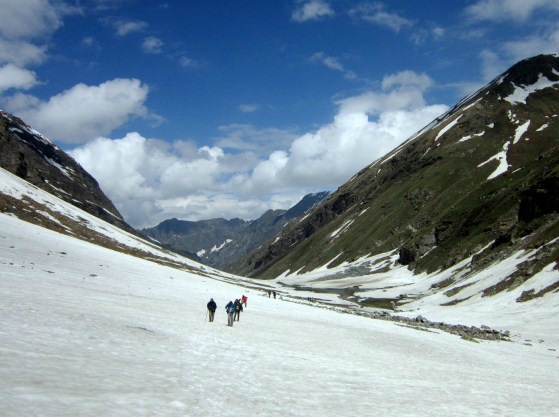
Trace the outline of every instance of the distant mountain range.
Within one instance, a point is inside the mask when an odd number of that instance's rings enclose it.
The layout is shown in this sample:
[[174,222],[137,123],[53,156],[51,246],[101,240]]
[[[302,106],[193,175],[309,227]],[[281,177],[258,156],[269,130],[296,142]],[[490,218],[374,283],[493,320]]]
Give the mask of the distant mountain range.
[[179,253],[198,260],[210,266],[226,270],[230,264],[235,262],[241,257],[256,249],[265,242],[280,233],[288,224],[301,218],[310,210],[328,198],[329,192],[320,192],[306,195],[303,199],[290,209],[267,210],[258,220],[246,221],[237,218],[229,220],[220,218],[198,221],[189,221],[174,219],[165,220],[156,226],[151,228],[142,229],[141,232]]
[[[375,273],[383,274],[398,266],[406,266],[416,274],[440,272],[469,260],[467,271],[434,285],[434,290],[456,295],[464,284],[463,280],[520,251],[534,252],[532,256],[490,286],[480,289],[476,294],[486,296],[514,288],[536,276],[545,268],[558,269],[559,260],[559,55],[541,55],[517,63],[477,92],[466,98],[391,152],[363,169],[299,222],[288,225],[281,234],[235,264],[231,270],[238,274],[270,279],[287,275],[294,284],[307,273],[322,271],[322,278],[338,268],[338,277],[368,276],[371,281]],[[559,281],[524,296],[528,298],[539,297],[559,288]],[[358,261],[385,253],[378,261],[364,266]],[[386,262],[395,254],[395,265]],[[460,296],[450,299],[460,304]]]

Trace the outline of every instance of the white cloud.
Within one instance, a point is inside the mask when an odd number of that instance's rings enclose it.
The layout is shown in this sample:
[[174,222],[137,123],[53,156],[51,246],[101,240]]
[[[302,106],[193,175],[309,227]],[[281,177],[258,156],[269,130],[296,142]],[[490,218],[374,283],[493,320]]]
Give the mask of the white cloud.
[[63,24],[61,18],[62,10],[54,6],[47,0],[26,0],[24,1],[3,1],[1,5],[0,22],[0,34],[4,37],[10,39],[33,39],[40,38],[51,35],[55,31]]
[[[164,44],[162,40],[154,37],[148,37],[144,39],[142,46],[143,51],[147,53],[154,54],[158,54],[162,52],[162,48]],[[182,66],[182,61],[181,64]]]
[[255,104],[242,104],[240,105],[239,106],[239,110],[244,113],[253,113],[260,109],[259,105]]
[[124,138],[112,140],[107,138],[99,138],[71,151],[71,155],[98,180],[102,188],[113,201],[129,222],[136,226],[152,226],[161,221],[173,217],[195,220],[221,216],[227,217],[246,216],[249,220],[269,208],[262,201],[242,198],[228,192],[226,185],[228,176],[233,169],[239,169],[234,163],[230,166],[228,161],[235,158],[225,155],[220,147],[206,147],[197,148],[192,143],[185,141],[170,143],[153,139],[147,139],[136,133],[129,133]]
[[34,72],[20,68],[12,64],[7,64],[0,68],[0,93],[13,88],[16,89],[29,89],[38,83]]
[[47,57],[46,50],[47,52],[47,46],[38,46],[26,41],[14,40],[8,41],[0,38],[0,63],[12,63],[17,66],[22,67],[31,64],[38,64],[44,62]]
[[186,68],[195,68],[199,66],[199,64],[197,61],[190,58],[186,56],[181,56],[179,59],[179,63],[181,67]]
[[465,11],[468,17],[475,21],[486,21],[508,22],[510,21],[523,22],[530,18],[537,10],[559,10],[559,2],[556,0],[481,0],[476,3],[466,7]]
[[114,27],[118,36],[125,36],[137,32],[141,32],[148,26],[146,22],[141,21],[137,20],[118,20],[114,22]]
[[338,111],[333,121],[312,132],[297,136],[291,132],[273,128],[258,129],[250,125],[230,125],[220,127],[224,137],[215,138],[215,145],[200,147],[189,141],[177,141],[171,144],[160,140],[147,139],[136,133],[131,133],[120,139],[99,138],[70,152],[100,183],[102,188],[113,201],[129,222],[137,227],[152,226],[171,217],[192,220],[208,219],[215,217],[255,219],[268,209],[291,206],[306,193],[335,188],[345,182],[359,170],[387,153],[449,108],[443,105],[427,105],[422,94],[432,83],[428,76],[411,72],[404,72],[385,77],[381,91],[371,91],[337,101]]
[[248,124],[232,124],[219,126],[218,129],[222,135],[213,139],[216,145],[226,149],[231,149],[237,151],[249,151],[259,156],[266,155],[275,150],[287,148],[297,136],[289,130],[274,128],[257,128]]
[[41,101],[33,96],[15,95],[8,102],[7,109],[13,113],[18,115],[47,136],[56,140],[69,143],[82,143],[101,135],[105,135],[124,123],[131,116],[147,116],[148,112],[143,104],[147,97],[149,88],[136,79],[115,79],[103,83],[97,86],[89,86],[81,83],[51,98],[47,101]]
[[328,56],[323,52],[314,53],[310,60],[313,62],[318,62],[335,71],[342,72],[347,79],[354,80],[357,78],[356,74],[352,71],[348,70],[340,63],[338,59],[334,57]]
[[309,0],[311,1],[300,2],[299,6],[293,11],[292,16],[292,20],[300,23],[305,22],[312,20],[317,20],[322,19],[327,17],[331,17],[335,15],[335,13],[328,3],[322,0]]
[[374,3],[367,3],[361,4],[350,10],[349,15],[357,19],[363,20],[371,24],[386,27],[397,33],[399,33],[402,28],[413,26],[413,22],[410,20],[400,16],[396,13],[387,12],[384,5],[378,1]]

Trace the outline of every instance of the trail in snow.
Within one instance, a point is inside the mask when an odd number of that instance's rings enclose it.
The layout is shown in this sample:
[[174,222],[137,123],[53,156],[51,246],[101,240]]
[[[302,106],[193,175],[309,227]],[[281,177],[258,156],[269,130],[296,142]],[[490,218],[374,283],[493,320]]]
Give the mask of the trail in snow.
[[[449,334],[419,331],[389,323],[266,297],[261,292],[201,277],[104,249],[0,214],[0,336],[0,410],[3,415],[241,415],[245,416],[304,415],[322,416],[343,415],[559,415],[556,397],[559,354],[535,342],[530,347],[519,342],[468,342]],[[249,304],[233,328],[227,327],[224,304],[245,293]],[[211,296],[219,303],[215,323],[205,322],[205,305]]]

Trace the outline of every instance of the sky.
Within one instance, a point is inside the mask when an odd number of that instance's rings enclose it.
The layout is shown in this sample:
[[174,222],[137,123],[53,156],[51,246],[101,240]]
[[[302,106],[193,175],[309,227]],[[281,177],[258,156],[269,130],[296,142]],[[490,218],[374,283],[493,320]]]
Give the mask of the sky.
[[143,1],[137,0],[0,0],[0,108],[18,116],[70,154],[93,176],[130,224],[138,228],[153,226],[168,218],[198,220],[218,217],[254,220],[268,209],[289,208],[308,193],[336,189],[364,167],[378,159],[454,105],[518,61],[542,53],[559,52],[559,3],[555,0],[394,1],[336,0]]

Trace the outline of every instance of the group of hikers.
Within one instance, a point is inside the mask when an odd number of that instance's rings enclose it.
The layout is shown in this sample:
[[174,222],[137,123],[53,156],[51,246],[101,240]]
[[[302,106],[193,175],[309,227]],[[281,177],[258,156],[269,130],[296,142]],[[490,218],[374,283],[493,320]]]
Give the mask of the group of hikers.
[[[239,299],[235,299],[235,301],[230,301],[225,307],[228,319],[228,326],[233,326],[234,321],[240,321],[240,312],[243,311],[243,304],[246,309],[248,297],[244,295]],[[207,303],[208,314],[209,318],[209,323],[214,321],[215,312],[217,309],[217,305],[213,298]]]

